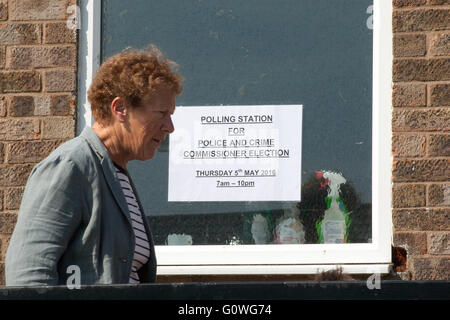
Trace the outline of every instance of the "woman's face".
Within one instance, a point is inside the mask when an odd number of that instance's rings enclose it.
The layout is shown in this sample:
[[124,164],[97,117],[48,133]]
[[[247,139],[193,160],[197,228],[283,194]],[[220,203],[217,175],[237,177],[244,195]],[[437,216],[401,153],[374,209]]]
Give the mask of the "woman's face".
[[165,139],[167,134],[173,133],[174,128],[171,117],[175,110],[175,94],[169,87],[161,87],[143,98],[140,106],[129,108],[129,136],[128,147],[134,159],[144,161],[153,158],[156,150]]

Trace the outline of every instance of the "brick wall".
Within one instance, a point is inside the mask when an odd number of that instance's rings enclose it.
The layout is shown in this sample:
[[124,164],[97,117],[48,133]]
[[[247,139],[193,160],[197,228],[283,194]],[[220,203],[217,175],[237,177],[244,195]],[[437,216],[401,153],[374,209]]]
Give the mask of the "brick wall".
[[394,245],[405,248],[407,252],[406,277],[416,280],[450,279],[450,159],[450,0],[393,0],[393,27],[394,36],[393,43],[394,52],[393,73],[393,136],[392,147],[394,160],[393,165],[393,205]]
[[[413,279],[450,279],[449,211],[450,207],[450,115],[450,44],[449,0],[393,0],[394,61],[393,68],[393,135],[392,148],[394,157],[393,170],[393,205],[394,245],[407,249],[407,267],[405,272]],[[0,0],[0,285],[4,283],[4,257],[10,235],[13,231],[22,193],[32,167],[63,142],[75,136],[75,119],[77,44],[76,35],[66,27],[67,7],[76,0]]]
[[75,136],[76,76],[77,53],[76,34],[65,25],[68,17],[67,9],[69,5],[75,4],[75,0],[0,0],[0,284],[4,284],[4,258],[10,236],[13,231],[21,198],[27,178],[33,166],[45,157],[61,143]]

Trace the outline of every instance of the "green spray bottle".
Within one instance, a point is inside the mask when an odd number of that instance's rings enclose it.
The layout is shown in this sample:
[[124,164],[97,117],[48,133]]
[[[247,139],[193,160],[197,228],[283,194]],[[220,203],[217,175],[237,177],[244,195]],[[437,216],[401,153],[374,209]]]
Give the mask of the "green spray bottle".
[[325,199],[327,205],[325,211],[324,218],[316,223],[316,228],[318,235],[318,243],[348,243],[348,231],[351,223],[351,219],[348,211],[340,195],[340,185],[346,183],[346,179],[339,173],[328,171],[324,171],[323,176],[327,182],[329,187],[329,191],[327,196]]

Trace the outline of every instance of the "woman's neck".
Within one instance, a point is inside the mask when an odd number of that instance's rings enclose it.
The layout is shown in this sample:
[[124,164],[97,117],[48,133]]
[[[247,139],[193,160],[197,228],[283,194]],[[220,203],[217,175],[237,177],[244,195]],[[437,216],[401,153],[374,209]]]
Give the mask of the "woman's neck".
[[100,140],[105,146],[113,162],[123,168],[126,169],[127,162],[129,161],[128,154],[120,142],[120,133],[112,126],[103,126],[96,122],[92,127],[92,128],[99,138]]

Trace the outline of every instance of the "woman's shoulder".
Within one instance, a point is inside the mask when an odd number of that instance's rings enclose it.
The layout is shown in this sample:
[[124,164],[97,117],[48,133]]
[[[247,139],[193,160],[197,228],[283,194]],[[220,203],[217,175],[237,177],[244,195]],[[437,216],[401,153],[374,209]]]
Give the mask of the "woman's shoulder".
[[54,150],[44,159],[36,165],[35,170],[41,168],[59,166],[69,165],[77,167],[81,172],[90,170],[95,163],[95,154],[91,149],[88,143],[83,139],[79,137],[76,137],[72,139],[65,142],[59,146]]

